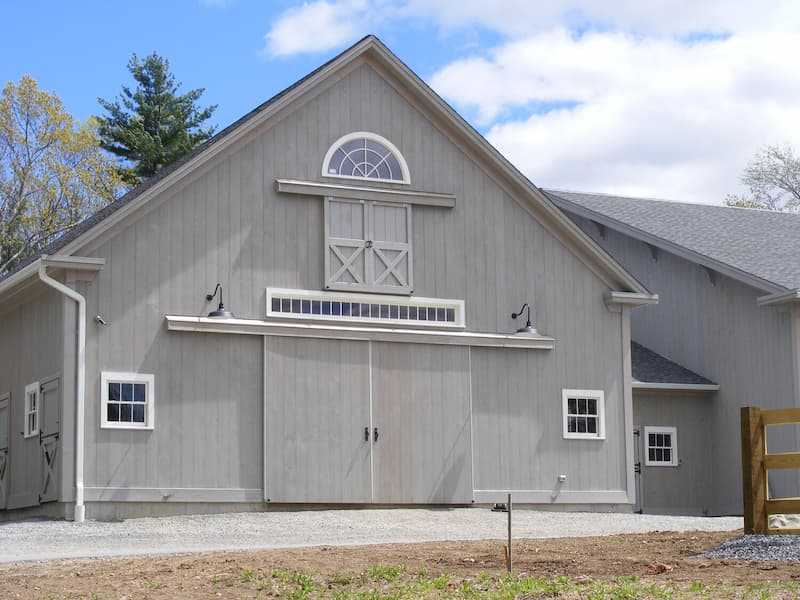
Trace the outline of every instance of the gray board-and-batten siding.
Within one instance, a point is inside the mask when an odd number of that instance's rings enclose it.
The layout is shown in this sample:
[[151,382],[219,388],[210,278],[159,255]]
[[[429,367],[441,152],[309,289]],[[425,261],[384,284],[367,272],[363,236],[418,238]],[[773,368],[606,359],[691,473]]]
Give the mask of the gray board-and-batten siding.
[[[89,315],[101,314],[108,326],[90,325],[87,338],[86,465],[87,501],[257,501],[268,495],[273,481],[285,500],[304,501],[311,485],[268,459],[276,451],[265,431],[300,439],[287,417],[276,423],[268,417],[283,410],[277,390],[291,387],[296,407],[320,398],[314,387],[329,378],[325,393],[351,413],[363,440],[363,348],[373,345],[372,390],[374,412],[401,423],[404,418],[381,408],[382,397],[404,399],[406,380],[396,370],[410,367],[409,380],[427,395],[447,387],[453,422],[430,409],[430,419],[444,420],[440,443],[450,443],[447,457],[422,429],[419,447],[433,454],[413,459],[441,465],[419,489],[382,480],[381,463],[395,466],[399,477],[416,463],[398,464],[399,446],[391,447],[392,423],[383,427],[386,452],[373,452],[370,494],[383,501],[489,500],[495,490],[517,489],[531,501],[549,503],[559,475],[569,476],[557,502],[618,504],[630,501],[625,376],[627,309],[611,311],[603,300],[610,287],[570,246],[540,222],[497,173],[462,149],[445,122],[414,103],[398,82],[367,60],[358,60],[249,134],[174,187],[168,189],[76,253],[105,258],[106,265],[93,281],[76,284],[86,296]],[[241,318],[264,319],[266,287],[320,289],[324,281],[323,198],[276,192],[275,179],[325,182],[319,172],[326,150],[337,138],[351,131],[376,131],[399,147],[409,164],[413,188],[457,197],[453,207],[413,205],[414,293],[418,296],[465,299],[468,331],[506,334],[519,326],[509,316],[524,300],[533,302],[536,326],[556,340],[554,349],[455,348],[380,342],[342,342],[168,331],[163,315],[203,315],[211,309],[204,297],[219,280],[225,287],[226,304]],[[155,428],[149,432],[100,429],[100,373],[107,370],[155,374]],[[608,438],[603,441],[562,439],[561,388],[604,390]],[[446,366],[453,385],[427,377],[426,360]],[[304,362],[312,361],[317,377],[291,378]],[[30,358],[25,377],[39,377],[39,361]],[[273,372],[277,352],[294,367]],[[464,428],[466,396],[470,403],[470,432]],[[24,383],[4,377],[16,396]]]

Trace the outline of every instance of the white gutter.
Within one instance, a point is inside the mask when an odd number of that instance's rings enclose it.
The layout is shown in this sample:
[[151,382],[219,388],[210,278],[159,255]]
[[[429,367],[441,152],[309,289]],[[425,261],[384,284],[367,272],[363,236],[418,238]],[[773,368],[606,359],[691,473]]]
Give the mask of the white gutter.
[[[84,297],[73,289],[50,277],[46,271],[48,260],[44,255],[38,262],[38,276],[41,281],[77,303],[78,314],[76,384],[75,480],[75,494],[74,521],[80,523],[85,521],[84,490],[84,448],[85,426],[85,390],[86,368],[86,301]],[[53,266],[61,266],[59,259],[52,260]]]
[[712,392],[719,391],[721,385],[717,384],[697,384],[675,383],[661,383],[632,381],[632,389],[645,390],[682,391],[693,392]]
[[760,306],[767,306],[790,303],[800,301],[800,289],[794,289],[784,292],[778,293],[757,297],[757,304]]

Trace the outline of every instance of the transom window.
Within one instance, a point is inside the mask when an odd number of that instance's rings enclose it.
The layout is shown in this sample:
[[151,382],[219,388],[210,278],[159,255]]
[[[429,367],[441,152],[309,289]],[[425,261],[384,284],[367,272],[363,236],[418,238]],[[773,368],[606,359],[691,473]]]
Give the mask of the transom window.
[[103,372],[101,377],[102,393],[102,402],[101,427],[106,428],[143,429],[152,429],[154,420],[154,376],[145,374]]
[[677,449],[677,431],[675,427],[644,427],[645,443],[645,466],[678,466]]
[[40,382],[35,382],[26,386],[25,391],[25,410],[24,437],[28,438],[39,434],[40,397]]
[[407,164],[397,148],[386,139],[376,134],[368,132],[355,132],[344,136],[335,142],[324,158],[322,176],[361,179],[399,183],[411,183]]
[[562,391],[563,409],[563,437],[569,439],[591,439],[600,440],[605,439],[604,394],[603,390],[570,390],[566,389]]
[[315,320],[330,320],[407,326],[464,327],[464,301],[429,298],[327,292],[321,291],[274,288],[267,288],[267,316],[272,317]]

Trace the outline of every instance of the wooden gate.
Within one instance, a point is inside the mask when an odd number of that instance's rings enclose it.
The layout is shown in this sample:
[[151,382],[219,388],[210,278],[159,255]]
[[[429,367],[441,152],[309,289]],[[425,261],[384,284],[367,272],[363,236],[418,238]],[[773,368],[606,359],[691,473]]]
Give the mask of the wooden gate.
[[769,523],[769,514],[800,514],[800,497],[784,498],[770,498],[768,490],[768,471],[780,469],[800,469],[800,452],[767,453],[767,443],[766,426],[771,425],[800,424],[800,408],[762,410],[756,407],[741,407],[741,420],[744,520],[745,534],[800,534],[800,528],[770,528]]

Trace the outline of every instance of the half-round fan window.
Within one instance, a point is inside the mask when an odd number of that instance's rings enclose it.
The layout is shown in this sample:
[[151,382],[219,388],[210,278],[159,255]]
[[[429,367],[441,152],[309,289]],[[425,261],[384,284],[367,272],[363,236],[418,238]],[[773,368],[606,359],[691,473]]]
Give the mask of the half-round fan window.
[[399,183],[410,183],[409,171],[406,162],[396,147],[383,137],[367,132],[355,132],[341,138],[331,146],[324,160],[322,173],[324,176],[363,179]]

